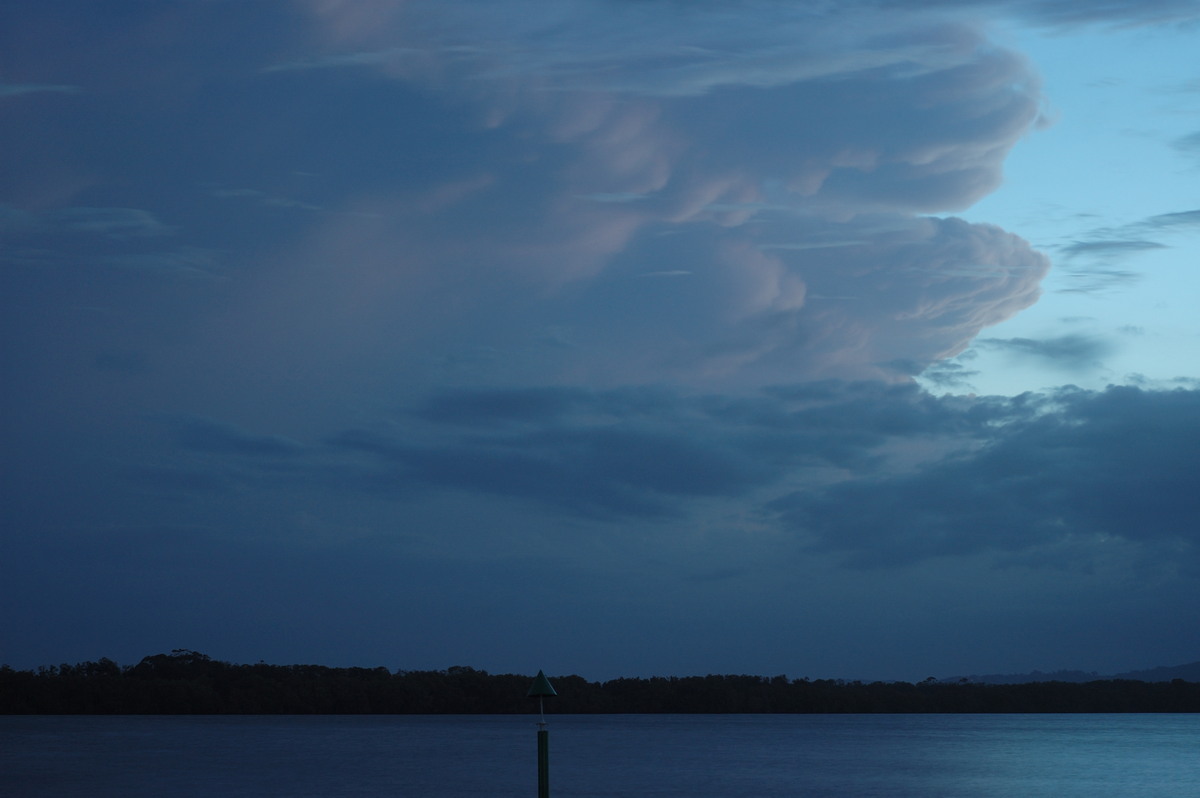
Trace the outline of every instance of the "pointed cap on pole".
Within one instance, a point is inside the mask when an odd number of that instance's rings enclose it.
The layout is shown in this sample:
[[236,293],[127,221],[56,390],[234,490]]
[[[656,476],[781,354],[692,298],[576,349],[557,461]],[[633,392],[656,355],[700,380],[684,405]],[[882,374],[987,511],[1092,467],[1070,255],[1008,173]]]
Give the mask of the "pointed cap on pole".
[[542,670],[539,671],[527,694],[528,697],[557,696],[556,692]]

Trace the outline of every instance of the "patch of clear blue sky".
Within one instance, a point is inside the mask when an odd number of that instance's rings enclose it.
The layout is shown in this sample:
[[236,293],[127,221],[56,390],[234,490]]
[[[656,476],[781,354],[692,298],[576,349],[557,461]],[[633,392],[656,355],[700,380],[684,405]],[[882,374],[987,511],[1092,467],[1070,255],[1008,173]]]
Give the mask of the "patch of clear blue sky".
[[[1061,34],[1052,31],[1006,30],[999,35],[1032,59],[1043,77],[1050,126],[1033,132],[1017,145],[1006,163],[1005,182],[997,191],[960,215],[973,222],[992,222],[1031,241],[1050,256],[1054,264],[1039,302],[1011,320],[984,331],[959,362],[971,375],[959,391],[1009,395],[1069,383],[1095,388],[1147,378],[1156,381],[1200,377],[1200,317],[1194,311],[1200,300],[1200,226],[1151,227],[1144,222],[1158,215],[1200,210],[1200,148],[1182,148],[1181,140],[1200,131],[1200,67],[1195,57],[1196,29],[1094,30]],[[1054,359],[994,342],[1016,340],[1090,342],[1096,356]],[[1072,255],[1069,246],[1104,242],[1146,242],[1108,249],[1097,246]]]

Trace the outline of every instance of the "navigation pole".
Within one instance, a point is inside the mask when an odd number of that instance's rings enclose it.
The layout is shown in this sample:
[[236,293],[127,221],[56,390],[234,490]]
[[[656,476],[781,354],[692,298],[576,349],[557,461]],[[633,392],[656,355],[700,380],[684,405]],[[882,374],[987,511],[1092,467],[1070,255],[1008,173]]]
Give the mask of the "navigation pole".
[[547,696],[557,696],[556,692],[542,670],[539,671],[527,694],[528,697],[537,697],[539,702],[539,717],[537,739],[538,761],[538,798],[549,798],[549,769],[548,732],[545,721],[543,700]]

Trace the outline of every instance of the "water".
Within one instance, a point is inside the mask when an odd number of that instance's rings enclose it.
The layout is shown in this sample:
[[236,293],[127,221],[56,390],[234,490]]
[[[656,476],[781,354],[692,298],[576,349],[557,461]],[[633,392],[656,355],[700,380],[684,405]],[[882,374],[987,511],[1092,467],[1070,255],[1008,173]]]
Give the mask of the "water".
[[[1157,796],[1200,796],[1200,715],[620,715],[616,716],[550,716],[551,796],[651,796],[663,798],[728,798],[732,796],[898,796],[928,798]],[[293,796],[492,796],[536,796],[536,728],[530,716],[0,716],[0,796]]]

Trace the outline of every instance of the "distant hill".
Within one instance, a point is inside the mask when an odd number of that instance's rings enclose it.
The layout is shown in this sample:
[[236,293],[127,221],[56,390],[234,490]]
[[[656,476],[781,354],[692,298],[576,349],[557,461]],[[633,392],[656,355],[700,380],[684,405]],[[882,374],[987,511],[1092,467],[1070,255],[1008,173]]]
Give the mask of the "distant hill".
[[943,682],[955,682],[965,680],[972,683],[987,684],[1020,684],[1038,682],[1050,682],[1084,683],[1089,681],[1120,679],[1150,682],[1168,682],[1178,678],[1187,681],[1200,681],[1200,661],[1182,665],[1158,667],[1150,670],[1134,671],[1108,675],[1076,670],[1062,670],[1048,673],[1039,671],[1021,674],[989,674],[946,678]]
[[[110,659],[19,671],[0,664],[0,714],[530,714],[536,710],[527,696],[532,677],[519,674],[492,674],[461,665],[437,671],[391,671],[386,668],[335,668],[313,665],[231,664],[191,650],[181,649],[145,657],[136,665],[122,667]],[[1200,673],[1200,663],[1126,674],[1120,679],[1073,671],[994,677],[1024,682],[1015,684],[928,679],[918,683],[795,679],[734,674],[680,677],[623,678],[592,683],[577,675],[551,677],[558,695],[552,701],[556,714],[797,713],[1200,712],[1200,682],[1181,677]]]
[[1182,679],[1186,681],[1200,681],[1200,661],[1187,664],[1167,667],[1160,667],[1149,670],[1128,672],[1115,675],[1111,678],[1137,680],[1149,682],[1156,682],[1171,681],[1175,679]]

